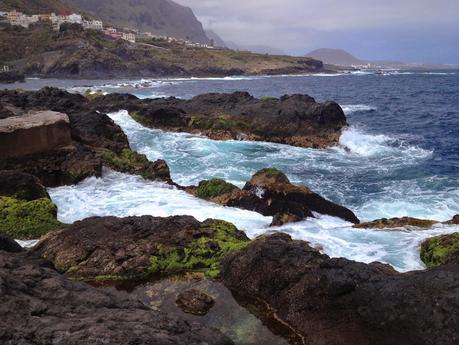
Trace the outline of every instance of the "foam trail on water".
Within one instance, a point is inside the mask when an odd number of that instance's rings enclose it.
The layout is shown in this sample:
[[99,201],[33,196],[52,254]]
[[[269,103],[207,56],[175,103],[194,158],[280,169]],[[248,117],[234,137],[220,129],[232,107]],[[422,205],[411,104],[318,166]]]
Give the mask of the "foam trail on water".
[[378,110],[376,109],[378,108],[370,105],[362,104],[351,104],[349,105],[341,105],[341,109],[342,108],[344,113],[347,115],[358,112],[365,112]]

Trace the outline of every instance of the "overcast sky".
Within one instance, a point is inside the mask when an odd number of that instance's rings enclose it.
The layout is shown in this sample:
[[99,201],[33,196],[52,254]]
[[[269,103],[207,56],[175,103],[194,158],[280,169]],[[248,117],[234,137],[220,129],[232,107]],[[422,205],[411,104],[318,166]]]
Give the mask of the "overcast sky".
[[313,49],[324,47],[346,49],[361,59],[388,59],[412,62],[459,63],[459,0],[235,0],[174,0],[192,8],[205,27],[213,30],[224,39],[245,45],[267,45],[281,49],[292,54],[302,55]]

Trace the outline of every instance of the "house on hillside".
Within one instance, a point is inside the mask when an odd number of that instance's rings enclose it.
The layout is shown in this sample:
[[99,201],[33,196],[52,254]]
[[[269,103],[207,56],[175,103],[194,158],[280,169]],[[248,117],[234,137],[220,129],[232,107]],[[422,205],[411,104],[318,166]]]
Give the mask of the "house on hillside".
[[84,30],[85,29],[99,30],[102,31],[103,29],[103,22],[98,20],[92,20],[90,21],[84,20],[82,25],[83,25]]
[[7,65],[0,65],[0,72],[8,72],[10,71],[10,67]]
[[122,33],[122,37],[120,37],[124,40],[128,41],[132,43],[135,43],[136,41],[136,35],[133,33]]

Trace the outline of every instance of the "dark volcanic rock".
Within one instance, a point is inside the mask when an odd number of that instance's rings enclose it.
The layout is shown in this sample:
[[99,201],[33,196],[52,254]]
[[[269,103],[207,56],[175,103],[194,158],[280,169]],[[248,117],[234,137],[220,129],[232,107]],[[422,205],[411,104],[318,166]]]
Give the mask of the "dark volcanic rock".
[[145,345],[149,344],[168,345],[197,344],[231,345],[231,341],[216,330],[206,328],[198,323],[189,323],[177,317],[171,317],[159,311],[152,310],[139,301],[113,289],[98,289],[85,284],[71,281],[56,272],[50,263],[39,258],[36,254],[24,252],[16,254],[0,250],[0,316],[0,343],[13,345],[28,344],[59,344],[74,345],[89,344],[93,345],[112,344],[132,344]]
[[334,102],[316,103],[314,99],[306,95],[283,96],[279,99],[273,98],[257,99],[245,92],[236,92],[231,94],[220,94],[216,93],[200,95],[188,100],[183,100],[174,98],[141,100],[121,95],[110,95],[96,98],[93,102],[94,108],[103,111],[116,111],[122,109],[126,109],[130,111],[131,116],[145,126],[173,131],[182,131],[194,133],[200,133],[217,140],[238,139],[275,142],[304,147],[324,148],[337,144],[342,130],[347,124],[345,115],[339,105]]
[[368,265],[343,259],[331,259],[312,248],[305,242],[292,240],[287,234],[275,234],[255,241],[245,248],[225,258],[222,263],[221,275],[223,283],[236,293],[248,299],[267,302],[279,318],[287,323],[304,338],[304,343],[314,345],[363,345],[374,344],[379,345],[434,344],[451,345],[459,343],[459,268],[454,265],[440,267],[432,270],[399,274],[389,267],[378,263]]
[[205,292],[196,289],[192,289],[181,292],[177,297],[176,303],[179,308],[184,312],[189,314],[198,315],[206,315],[213,306],[215,304],[215,300]]
[[17,170],[35,175],[47,186],[56,186],[66,184],[74,184],[89,176],[101,176],[104,165],[121,172],[142,175],[145,179],[171,181],[169,170],[165,162],[161,160],[150,162],[146,157],[131,150],[126,136],[118,125],[113,122],[107,115],[94,111],[86,98],[77,94],[72,94],[59,89],[47,87],[35,92],[0,90],[0,103],[5,111],[1,113],[3,117],[16,116],[31,110],[49,110],[67,113],[70,123],[71,142],[66,147],[60,147],[20,157],[13,157],[0,160],[0,169],[7,170]]
[[312,212],[316,212],[341,218],[352,223],[359,223],[359,220],[351,210],[327,200],[303,186],[292,185],[285,174],[278,170],[273,168],[267,168],[259,171],[247,182],[243,190],[220,179],[214,179],[206,181],[201,181],[197,187],[184,187],[186,191],[196,196],[222,205],[240,208],[258,212],[266,216],[274,216],[272,225],[277,226],[292,222],[296,222],[308,217],[314,217]]
[[376,220],[369,222],[354,225],[354,228],[364,228],[377,229],[398,228],[410,227],[423,228],[431,228],[435,224],[440,222],[431,220],[419,219],[411,217],[403,217],[401,218],[395,218],[387,219],[385,218]]
[[180,216],[164,218],[144,216],[138,217],[118,218],[114,217],[92,218],[77,222],[61,231],[48,234],[34,249],[68,276],[89,279],[105,280],[122,279],[139,279],[158,274],[168,274],[184,271],[202,271],[211,276],[218,275],[219,260],[230,252],[245,246],[248,242],[246,235],[231,224],[223,221],[209,220],[201,223],[191,216]]
[[7,196],[29,201],[38,199],[43,198],[50,198],[45,188],[41,183],[39,179],[32,175],[20,172],[21,171],[0,171],[0,196]]
[[3,251],[13,253],[17,253],[22,251],[22,249],[20,245],[15,241],[4,235],[0,234],[0,251]]
[[9,84],[19,82],[23,82],[25,81],[25,77],[24,74],[14,71],[10,71],[8,72],[0,72],[0,84],[3,83]]

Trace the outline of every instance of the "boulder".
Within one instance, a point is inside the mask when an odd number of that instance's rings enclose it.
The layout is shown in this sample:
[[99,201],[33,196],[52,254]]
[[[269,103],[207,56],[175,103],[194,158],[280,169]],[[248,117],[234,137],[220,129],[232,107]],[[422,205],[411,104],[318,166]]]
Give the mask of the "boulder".
[[197,187],[184,187],[185,191],[203,199],[227,206],[240,208],[258,212],[266,216],[274,216],[272,225],[277,226],[292,222],[300,221],[308,217],[314,217],[312,212],[316,212],[341,218],[352,223],[359,223],[359,220],[351,210],[327,200],[303,186],[298,186],[291,184],[285,173],[273,168],[267,168],[259,171],[248,181],[242,190],[235,186],[220,179],[213,179],[205,181],[201,181]]
[[4,235],[0,234],[0,251],[4,251],[12,253],[22,252],[22,247],[15,241]]
[[211,296],[204,292],[196,289],[192,289],[181,292],[177,297],[176,303],[179,308],[184,312],[189,314],[198,315],[206,315],[213,306],[215,304],[215,300]]
[[68,116],[66,114],[49,111],[39,111],[37,112],[30,112],[23,116],[0,119],[0,159],[15,157],[22,157],[30,154],[43,152],[52,150],[59,147],[67,145],[71,143],[71,136]]
[[245,234],[237,229],[231,224],[223,221],[209,220],[201,223],[189,216],[180,216],[164,218],[144,216],[140,217],[117,218],[113,217],[91,218],[75,223],[61,231],[49,234],[34,247],[35,251],[52,262],[62,272],[71,277],[89,280],[137,280],[156,275],[165,275],[189,271],[203,272],[212,278],[219,274],[219,263],[222,257],[247,245],[249,241]]
[[203,134],[213,139],[220,140],[226,140],[230,139],[241,140],[267,141],[311,148],[322,148],[337,145],[342,129],[347,126],[347,120],[340,106],[334,102],[317,103],[312,97],[305,95],[294,95],[277,98],[266,98],[258,99],[245,92],[236,92],[229,94],[212,93],[200,95],[188,100],[174,98],[141,100],[130,96],[114,94],[95,98],[92,102],[94,109],[102,111],[117,111],[125,108],[135,120],[148,127],[172,131],[196,133]]
[[373,344],[380,345],[433,344],[451,345],[459,343],[459,295],[459,266],[442,266],[432,270],[399,274],[390,267],[379,263],[365,264],[343,259],[333,259],[312,248],[304,241],[294,241],[286,234],[277,233],[254,241],[246,247],[222,259],[221,276],[222,282],[235,293],[254,303],[265,302],[277,318],[289,326],[303,339],[303,343],[314,345],[364,345]]
[[50,198],[45,188],[41,183],[39,179],[32,175],[18,171],[2,170],[0,173],[0,196],[5,196],[12,197],[19,199],[30,201],[43,198]]
[[423,242],[421,246],[421,260],[425,263],[427,267],[433,267],[441,265],[450,264],[454,264],[459,265],[459,233],[454,233],[430,238]]
[[444,224],[449,225],[459,225],[459,214],[458,214],[454,216],[450,221],[444,222]]
[[168,345],[180,345],[184,344],[197,345],[203,344],[216,345],[232,345],[232,341],[217,330],[205,327],[197,322],[190,323],[176,315],[169,315],[161,311],[153,310],[134,297],[115,289],[97,288],[82,283],[69,280],[57,272],[50,263],[38,257],[35,253],[25,252],[16,253],[6,252],[0,249],[0,316],[0,343],[13,345],[26,344],[55,344],[78,345],[84,344],[99,345],[107,344]]

